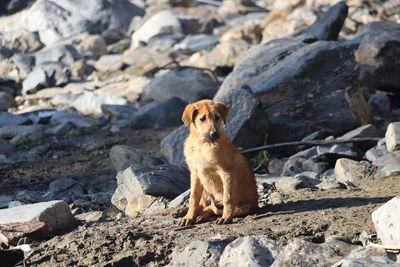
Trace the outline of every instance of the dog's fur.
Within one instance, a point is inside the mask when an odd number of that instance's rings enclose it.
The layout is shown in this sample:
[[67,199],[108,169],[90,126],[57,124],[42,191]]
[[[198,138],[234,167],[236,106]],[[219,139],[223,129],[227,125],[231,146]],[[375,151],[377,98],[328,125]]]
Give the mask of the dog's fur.
[[178,225],[185,226],[194,223],[207,221],[211,216],[216,215],[222,216],[215,220],[217,224],[231,223],[233,217],[244,216],[255,211],[258,207],[258,197],[256,184],[254,175],[246,159],[232,143],[227,135],[222,129],[222,121],[226,122],[228,111],[228,107],[222,103],[209,100],[204,100],[191,104],[187,105],[183,114],[182,119],[186,126],[190,127],[190,134],[185,142],[184,148],[184,152],[191,174],[191,191],[189,201],[189,206],[184,210],[188,213],[179,221]]

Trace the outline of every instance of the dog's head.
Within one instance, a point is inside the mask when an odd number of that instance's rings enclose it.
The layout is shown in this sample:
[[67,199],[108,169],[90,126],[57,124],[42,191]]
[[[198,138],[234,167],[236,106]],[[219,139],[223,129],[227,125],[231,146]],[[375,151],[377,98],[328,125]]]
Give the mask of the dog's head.
[[190,126],[192,124],[197,132],[203,137],[207,140],[212,142],[218,139],[220,135],[221,131],[221,127],[222,121],[226,123],[228,112],[228,107],[223,103],[210,100],[203,100],[187,105],[183,113],[182,118],[183,121],[186,126]]

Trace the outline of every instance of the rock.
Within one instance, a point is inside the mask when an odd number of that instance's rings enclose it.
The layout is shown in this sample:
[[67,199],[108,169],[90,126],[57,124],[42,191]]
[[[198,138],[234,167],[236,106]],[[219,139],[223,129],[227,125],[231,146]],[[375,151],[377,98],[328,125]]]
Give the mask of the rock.
[[392,152],[398,150],[400,147],[400,122],[393,122],[388,125],[387,130],[385,135],[386,147],[389,152]]
[[345,134],[338,138],[336,139],[349,139],[356,138],[375,137],[382,137],[382,135],[381,131],[371,124],[367,124],[359,127]]
[[115,145],[110,149],[109,156],[112,163],[117,172],[122,171],[126,169],[132,165],[138,165],[152,167],[158,166],[163,164],[163,161],[156,157],[149,154],[142,150],[127,146],[121,145]]
[[131,65],[124,71],[126,72],[135,75],[139,76],[146,75],[150,73],[156,72],[160,69],[174,61],[169,57],[169,53],[161,51],[154,47],[137,47],[139,48],[126,50],[123,54],[122,61],[124,64]]
[[282,193],[278,192],[272,192],[268,197],[268,204],[274,205],[278,205],[284,203],[285,203],[285,197]]
[[178,18],[175,14],[168,10],[164,10],[159,12],[150,18],[138,29],[133,33],[132,38],[131,48],[133,49],[139,46],[141,42],[147,43],[152,37],[159,35],[168,34],[181,33],[182,29],[181,25]]
[[77,199],[82,198],[83,194],[84,196],[85,191],[81,184],[74,180],[70,178],[61,178],[51,182],[49,186],[49,192],[44,196],[49,200],[55,200],[57,199],[67,201],[65,202],[70,203]]
[[365,158],[370,161],[374,162],[375,161],[381,157],[382,157],[389,152],[385,149],[381,149],[376,146],[368,150],[365,154]]
[[224,0],[218,10],[221,13],[226,15],[233,14],[245,14],[251,12],[260,12],[264,10],[260,8],[259,8],[254,1],[250,0]]
[[45,87],[47,84],[47,79],[46,72],[42,69],[39,68],[29,74],[27,78],[23,81],[22,88],[22,93],[25,94],[34,93],[41,87]]
[[144,11],[128,1],[124,0],[110,1],[97,0],[90,3],[77,1],[71,2],[67,2],[60,0],[41,0],[36,2],[27,12],[24,17],[16,26],[19,27],[24,27],[31,31],[38,31],[41,40],[46,46],[50,46],[63,38],[70,37],[83,32],[87,32],[93,34],[100,33],[107,29],[120,29],[127,30],[132,17],[143,15]]
[[172,97],[178,97],[183,100],[190,103],[203,99],[213,97],[219,85],[217,80],[210,73],[203,70],[192,68],[181,68],[179,69],[172,69],[158,75],[147,84],[144,89],[144,95],[145,99],[151,99],[161,101],[166,100]]
[[247,20],[242,23],[232,23],[232,27],[221,36],[220,41],[223,42],[227,41],[231,39],[240,39],[246,41],[247,43],[255,45],[260,43],[262,39],[262,32],[263,28],[261,24],[262,20],[261,18],[257,18]]
[[122,97],[105,94],[98,94],[91,92],[85,92],[74,100],[71,104],[74,107],[81,113],[84,114],[96,114],[101,113],[101,106],[105,104],[111,104],[122,105],[126,104],[126,100]]
[[372,213],[372,220],[377,233],[379,238],[382,242],[382,246],[389,247],[398,248],[400,245],[400,226],[398,223],[400,220],[400,197],[395,197],[377,209]]
[[159,129],[176,126],[182,124],[181,117],[184,109],[187,103],[176,97],[173,97],[169,99],[164,101],[154,101],[142,107],[129,118],[129,125],[134,129]]
[[186,246],[182,252],[175,252],[173,253],[171,262],[167,266],[173,267],[174,266],[217,266],[224,249],[228,244],[231,240],[230,239],[216,238],[206,240],[199,240],[193,241]]
[[343,184],[339,182],[334,179],[325,179],[320,183],[319,183],[314,186],[321,190],[325,190],[340,189],[346,189],[346,186]]
[[204,50],[208,50],[214,47],[219,43],[218,38],[214,35],[202,34],[198,34],[196,35],[190,35],[186,36],[183,40],[174,46],[174,50],[182,51],[186,54],[192,54],[196,52]]
[[24,190],[16,193],[14,197],[14,200],[26,204],[36,203],[41,202],[45,202],[46,200],[41,194],[35,191],[28,190]]
[[9,141],[13,144],[15,144],[21,141],[23,142],[25,141],[27,142],[41,138],[44,134],[44,130],[43,126],[39,125],[11,125],[7,126],[4,126],[0,128],[0,138],[11,139],[13,140]]
[[285,164],[287,160],[287,158],[284,158],[280,159],[273,159],[269,162],[268,167],[268,172],[273,175],[278,176],[283,172],[283,169]]
[[16,30],[0,33],[1,38],[0,45],[4,48],[10,49],[10,55],[20,53],[29,53],[34,52],[40,50],[44,45],[40,42],[35,34],[24,29],[16,29]]
[[33,204],[29,204],[12,208],[0,210],[0,225],[11,223],[19,223],[35,221],[44,222],[49,229],[50,233],[54,233],[58,231],[63,231],[71,229],[75,224],[75,220],[66,202],[58,200],[53,200],[55,201],[44,202]]
[[15,104],[14,96],[7,92],[4,92],[0,91],[0,112],[2,111],[6,111],[11,107]]
[[383,257],[366,257],[368,258],[358,259],[344,259],[341,263],[340,267],[355,267],[360,266],[379,267],[396,267],[399,265],[393,261]]
[[238,60],[240,56],[243,52],[249,48],[249,44],[245,41],[240,39],[230,39],[220,42],[216,47],[209,51],[202,51],[195,53],[188,59],[186,64],[194,67],[210,69],[214,70],[220,67],[227,67],[232,68]]
[[51,116],[51,121],[50,119],[51,124],[56,125],[70,123],[79,128],[84,128],[93,126],[93,121],[91,118],[87,117],[77,114],[71,113],[67,111],[57,111],[56,113]]
[[379,91],[370,96],[368,99],[368,103],[372,110],[375,114],[385,114],[390,112],[391,110],[391,102],[387,94],[383,92],[379,92]]
[[400,154],[399,150],[394,152],[390,152],[379,158],[373,162],[373,165],[377,167],[376,174],[375,172],[375,177],[380,178],[388,177],[394,175],[399,175],[400,173]]
[[27,118],[23,116],[17,115],[7,112],[0,111],[0,127],[6,126],[9,125],[16,125],[27,124],[30,120]]
[[8,196],[0,195],[0,209],[2,209],[8,207],[9,202],[10,202],[14,199],[10,196]]
[[328,163],[324,162],[319,162],[313,159],[307,159],[303,157],[299,156],[291,156],[286,162],[284,166],[283,171],[280,175],[286,176],[290,176],[296,174],[302,173],[306,171],[316,172],[314,173],[320,174],[327,170],[329,167]]
[[135,76],[130,76],[128,81],[124,81],[108,84],[104,86],[97,90],[96,91],[97,93],[102,94],[107,94],[125,97],[128,101],[129,102],[133,102],[137,100],[137,96],[143,93],[143,91],[144,87],[148,84],[149,80],[149,79],[145,77]]
[[123,66],[122,59],[122,55],[118,54],[113,54],[115,55],[104,55],[99,58],[95,63],[94,66],[98,71],[103,72],[114,72],[120,70]]
[[94,222],[96,222],[102,219],[104,215],[102,211],[92,211],[90,212],[81,213],[81,214],[75,216],[76,219],[80,221],[83,221],[87,223]]
[[370,165],[368,162],[364,161],[359,162],[352,160],[343,158],[336,160],[336,164],[334,170],[335,174],[335,178],[337,181],[345,184],[349,182],[353,182],[367,177],[372,174],[371,173],[370,169]]
[[50,234],[47,226],[44,222],[36,221],[32,221],[28,222],[18,223],[0,224],[0,242],[14,246],[16,246],[18,242],[21,238],[26,237],[36,241],[41,241],[50,237]]
[[129,105],[114,105],[103,104],[101,107],[102,112],[107,120],[109,120],[113,122],[119,119],[127,119],[131,117],[137,110],[137,109]]
[[190,189],[188,189],[188,190],[184,192],[172,200],[168,203],[168,208],[178,208],[180,206],[184,205],[188,200],[190,196]]
[[[265,128],[267,125],[266,119],[261,109],[260,102],[251,92],[251,91],[244,88],[241,88],[223,98],[221,101],[228,105],[229,109],[228,117],[226,125],[224,127],[225,131],[231,139],[235,145],[244,149],[255,147],[262,144],[265,136]],[[182,126],[174,131],[162,140],[161,144],[160,153],[167,159],[170,164],[181,166],[185,166],[185,162],[183,152],[183,144],[189,132],[186,126]]]
[[318,244],[303,240],[294,240],[284,247],[284,248],[271,266],[276,267],[284,267],[307,266],[330,266],[340,260],[344,256],[350,253],[351,250],[354,246],[338,240]]
[[118,172],[117,177],[118,186],[111,200],[112,204],[124,211],[128,201],[133,198],[141,195],[162,196],[169,198],[175,197],[189,188],[189,178],[188,174],[185,170],[175,166],[169,165],[161,165],[153,167],[139,166],[129,166],[126,170]]
[[275,183],[276,189],[280,192],[291,192],[305,187],[305,186],[302,180],[298,178],[294,177],[282,177]]
[[85,36],[82,41],[81,45],[83,49],[94,55],[103,55],[107,53],[107,45],[104,39],[101,35],[85,35]]
[[355,54],[356,59],[359,65],[360,71],[359,78],[363,84],[373,91],[378,90],[384,91],[397,92],[400,87],[400,76],[398,75],[396,70],[400,67],[400,63],[397,59],[399,55],[398,47],[400,44],[400,28],[397,29],[385,30],[377,32],[373,32],[365,34]]
[[[358,89],[356,73],[354,69],[355,62],[353,54],[358,45],[357,40],[341,42],[334,42],[318,41],[308,44],[286,39],[281,39],[253,47],[237,62],[234,69],[223,82],[214,99],[219,100],[231,91],[236,90],[246,83],[260,99],[264,106],[272,130],[268,137],[269,143],[275,143],[298,140],[319,129],[324,129],[336,135],[341,134],[345,131],[358,127],[360,123],[368,123],[371,119],[368,105]],[[330,69],[337,68],[341,74],[332,76],[333,72],[321,72],[325,68]],[[308,123],[306,127],[299,121]],[[346,58],[346,61],[342,60],[338,61],[339,58]],[[329,107],[325,103],[330,103]]]
[[222,254],[218,265],[222,267],[225,266],[270,266],[278,256],[278,252],[274,241],[266,237],[262,236],[246,236],[237,239],[227,245]]

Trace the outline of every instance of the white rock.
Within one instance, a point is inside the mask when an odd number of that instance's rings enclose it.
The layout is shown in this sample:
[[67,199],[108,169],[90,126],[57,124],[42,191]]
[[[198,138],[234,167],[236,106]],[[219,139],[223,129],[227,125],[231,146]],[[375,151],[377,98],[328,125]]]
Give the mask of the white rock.
[[345,158],[337,159],[334,170],[336,180],[342,183],[353,182],[360,179],[367,177],[369,175],[369,171],[368,170],[370,166],[368,162],[364,161],[359,162]]
[[390,152],[392,152],[399,149],[400,147],[400,122],[393,122],[388,125],[387,130],[385,136],[387,150]]
[[65,201],[55,200],[54,201],[44,202],[19,206],[11,208],[5,209],[0,210],[0,224],[14,223],[34,221],[40,221],[44,222],[48,226],[50,231],[61,231],[69,229],[74,226],[75,220],[72,214],[68,205]]
[[231,267],[252,266],[270,266],[278,255],[278,252],[275,246],[274,241],[266,237],[262,236],[247,236],[245,237],[239,238],[229,244],[228,244],[220,258],[219,265],[221,267],[227,266]]
[[133,49],[139,46],[140,42],[147,42],[153,37],[159,34],[167,34],[180,33],[182,30],[180,22],[176,15],[170,11],[165,10],[156,14],[146,21],[132,36],[132,40],[131,49]]
[[127,103],[126,99],[122,97],[105,94],[98,94],[91,92],[85,92],[85,93],[81,95],[72,102],[72,106],[74,107],[80,112],[84,114],[97,114],[101,113],[101,105],[106,104],[108,104],[123,105]]
[[378,235],[382,242],[384,246],[400,248],[400,197],[395,197],[376,210],[372,214],[372,220]]

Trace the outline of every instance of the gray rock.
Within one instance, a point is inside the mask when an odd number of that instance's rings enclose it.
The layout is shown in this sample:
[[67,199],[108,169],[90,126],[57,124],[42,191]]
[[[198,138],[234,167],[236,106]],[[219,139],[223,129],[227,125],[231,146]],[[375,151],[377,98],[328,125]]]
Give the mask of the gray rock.
[[[248,90],[244,89],[239,89],[223,98],[222,101],[230,107],[226,126],[225,124],[224,129],[235,145],[244,149],[255,147],[262,144],[265,137],[265,130],[267,126],[267,122],[261,108],[259,100]],[[183,152],[183,145],[184,141],[188,135],[189,131],[186,126],[182,126],[174,131],[162,140],[160,153],[167,159],[169,163],[176,165],[185,166],[185,162]]]
[[120,70],[123,66],[122,59],[122,55],[118,54],[114,54],[112,55],[104,55],[99,58],[94,64],[94,66],[98,71],[103,72],[114,72]]
[[12,139],[11,143],[15,144],[18,143],[20,139],[25,137],[26,141],[31,140],[35,140],[41,138],[44,134],[44,127],[41,125],[10,125],[8,126],[4,126],[0,128],[0,137],[3,138],[8,139]]
[[374,257],[370,257],[359,259],[344,259],[341,263],[340,267],[361,267],[365,266],[372,267],[397,267],[400,265],[395,262],[384,257],[381,257],[378,256]]
[[155,47],[139,47],[135,49],[131,49],[124,51],[122,60],[124,64],[131,65],[124,71],[137,76],[149,75],[150,74],[154,75],[154,73],[158,71],[165,66],[173,61],[171,57],[169,56],[169,52],[161,51]]
[[313,159],[308,159],[301,157],[295,156],[291,156],[286,162],[283,169],[282,176],[289,176],[302,173],[308,171],[313,172],[318,174],[318,175],[326,171],[329,167],[328,163],[324,162],[319,162]]
[[368,150],[365,154],[365,158],[370,161],[374,162],[375,161],[381,157],[382,157],[389,152],[385,149],[377,148],[379,147],[375,146]]
[[338,240],[334,240],[329,242],[318,244],[303,240],[295,240],[286,245],[272,265],[274,267],[286,267],[309,266],[330,266],[335,263],[343,257],[350,253],[354,246]]
[[214,238],[216,239],[203,240],[205,241],[199,240],[193,241],[186,246],[182,252],[178,252],[173,253],[171,262],[167,266],[173,267],[174,266],[217,266],[224,249],[228,244],[232,240],[228,239]]
[[16,103],[15,102],[13,95],[7,92],[0,91],[0,111],[6,111],[12,106]]
[[114,121],[118,120],[119,119],[127,119],[132,116],[137,110],[137,109],[129,105],[114,105],[102,104],[101,107],[102,112],[105,116],[107,120]]
[[287,159],[288,158],[284,158],[280,159],[273,159],[269,162],[268,167],[268,172],[273,175],[278,176],[283,172],[284,164],[286,163]]
[[88,32],[92,34],[99,33],[107,29],[118,29],[127,30],[131,20],[135,16],[140,16],[144,14],[143,10],[126,0],[111,1],[107,0],[96,0],[89,3],[75,0],[66,2],[62,0],[41,0],[36,2],[28,11],[23,25],[30,30],[39,32],[40,39],[48,46],[53,44],[62,38],[70,37],[83,32]]
[[336,164],[334,170],[335,174],[335,178],[337,181],[345,184],[349,182],[353,182],[367,177],[372,174],[371,173],[370,169],[370,165],[368,162],[364,161],[359,162],[357,161],[352,160],[343,158],[336,160]]
[[136,30],[132,36],[131,48],[133,49],[139,46],[142,41],[146,43],[153,37],[159,35],[167,34],[182,33],[182,28],[180,22],[176,15],[172,12],[168,10],[164,10],[157,13],[147,20],[140,28]]
[[168,203],[168,208],[178,208],[180,206],[184,205],[188,200],[190,196],[190,189],[188,189],[188,190],[184,192],[172,200]]
[[[371,121],[370,112],[367,104],[358,90],[357,79],[357,73],[354,68],[354,51],[358,48],[359,40],[355,40],[340,42],[317,41],[309,44],[287,39],[280,39],[252,47],[237,62],[234,69],[224,81],[214,99],[220,99],[225,95],[246,84],[250,87],[255,94],[259,96],[264,106],[272,130],[269,134],[268,139],[270,143],[276,143],[301,139],[305,136],[319,129],[324,129],[336,135],[341,134],[345,131],[353,129],[359,126],[361,122],[365,123]],[[320,71],[323,69],[337,69],[340,73]],[[307,121],[307,127],[304,127],[304,121]],[[346,58],[346,61],[337,59]],[[346,90],[338,88],[347,88]]]
[[30,120],[27,118],[23,116],[13,114],[8,112],[4,112],[0,111],[0,127],[11,125],[19,125],[28,123]]
[[191,68],[184,68],[182,69],[172,69],[159,75],[158,75],[147,84],[144,89],[144,93],[145,99],[151,99],[160,101],[168,99],[172,97],[178,97],[183,100],[190,103],[206,98],[212,98],[214,95],[219,85],[218,81],[208,72],[199,69]]
[[0,224],[14,223],[34,221],[40,221],[45,223],[49,228],[51,232],[63,231],[71,229],[75,224],[75,220],[71,213],[70,209],[65,201],[55,200],[54,201],[44,202],[33,204],[29,204],[21,206],[5,209],[0,210]]
[[384,246],[398,248],[400,244],[400,227],[399,223],[400,219],[400,197],[395,197],[377,209],[372,213],[372,220],[377,233]]
[[387,130],[385,135],[386,147],[389,152],[392,152],[398,150],[400,147],[400,122],[393,122],[388,125]]
[[23,81],[22,86],[22,93],[25,94],[36,93],[37,89],[45,87],[47,84],[47,78],[45,70],[39,68],[29,74],[27,78]]
[[91,118],[77,114],[72,113],[65,111],[58,111],[52,115],[50,122],[54,125],[60,125],[68,123],[70,123],[79,128],[84,128],[93,126],[93,121]]
[[394,152],[390,152],[379,158],[373,162],[373,165],[377,167],[376,174],[375,172],[375,177],[379,178],[382,177],[388,177],[394,175],[399,175],[400,173],[400,151],[396,151]]
[[117,172],[122,171],[132,165],[151,166],[155,166],[162,165],[163,161],[156,157],[149,154],[142,150],[127,146],[121,145],[115,145],[110,149],[109,156],[112,163]]
[[398,45],[400,45],[400,27],[386,30],[372,32],[365,34],[355,54],[360,70],[359,78],[363,84],[373,91],[376,90],[397,92],[400,87],[400,77],[398,74],[397,70],[400,66]]
[[29,53],[34,52],[42,48],[43,44],[39,41],[37,36],[33,33],[28,31],[25,29],[16,29],[16,30],[0,33],[0,37],[1,41],[0,42],[1,46],[10,50],[11,54],[22,53]]
[[346,186],[343,184],[339,182],[334,179],[325,179],[320,183],[315,185],[318,189],[323,190],[341,189],[346,189]]
[[74,180],[70,178],[61,178],[51,182],[49,186],[49,192],[44,196],[49,200],[57,200],[55,199],[63,200],[69,203],[70,203],[77,199],[82,198],[82,197],[85,192],[85,191],[81,184]]
[[132,128],[137,129],[160,129],[164,128],[177,126],[182,123],[181,118],[184,109],[187,103],[176,97],[173,97],[169,99],[164,101],[154,101],[142,107],[129,118],[129,124]]
[[46,134],[57,135],[61,135],[69,133],[74,127],[74,125],[70,122],[64,122],[56,126],[47,128],[45,132]]
[[222,255],[219,262],[219,266],[223,267],[228,266],[270,266],[278,256],[278,252],[274,241],[266,237],[262,236],[245,236],[247,237],[242,237],[235,240],[226,246]]
[[182,50],[187,54],[191,54],[200,51],[204,50],[208,50],[214,47],[219,43],[218,39],[215,35],[199,34],[197,35],[188,35],[180,42],[174,46],[175,51],[176,50]]
[[359,127],[349,132],[336,139],[346,139],[355,138],[374,137],[382,137],[382,132],[373,125],[372,124],[368,124]]
[[378,91],[370,96],[368,99],[368,103],[372,110],[375,114],[383,114],[387,113],[391,111],[391,102],[387,94],[383,92]]
[[74,107],[82,114],[97,114],[101,113],[101,106],[105,104],[119,105],[123,105],[127,103],[126,99],[122,97],[114,95],[104,94],[98,94],[91,92],[86,92],[76,98],[71,104]]
[[0,209],[7,208],[9,203],[10,202],[14,199],[10,196],[2,195],[0,195]]
[[45,202],[46,200],[41,194],[35,191],[25,190],[21,191],[20,191],[15,194],[14,199],[16,201],[18,201],[24,204],[29,204],[41,202]]
[[154,167],[131,166],[125,170],[118,172],[117,177],[118,186],[111,200],[112,204],[124,211],[128,201],[134,197],[146,194],[153,196],[163,196],[169,198],[174,198],[189,188],[189,175],[187,171],[178,167],[170,165],[161,165]]

